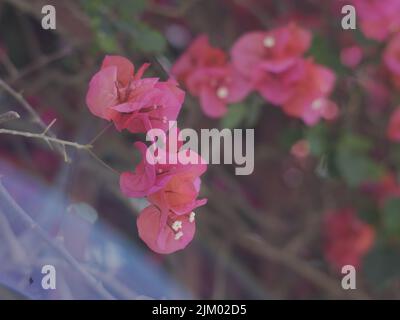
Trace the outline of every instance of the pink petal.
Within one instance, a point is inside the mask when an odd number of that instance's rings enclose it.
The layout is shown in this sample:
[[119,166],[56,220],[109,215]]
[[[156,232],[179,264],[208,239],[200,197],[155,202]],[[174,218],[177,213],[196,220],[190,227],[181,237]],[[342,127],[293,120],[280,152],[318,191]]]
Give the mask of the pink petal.
[[101,69],[103,69],[111,66],[115,66],[117,69],[117,80],[124,85],[127,85],[134,73],[134,65],[127,59],[121,56],[114,56],[108,55],[104,58]]
[[200,94],[200,102],[202,109],[206,115],[212,118],[221,118],[227,111],[226,103],[222,100],[217,97],[216,93],[208,88],[203,88]]
[[[139,233],[139,237],[143,240],[150,249],[157,253],[164,254],[169,254],[185,248],[193,239],[195,231],[195,221],[190,222],[187,215],[178,218],[182,223],[182,227],[180,230],[183,234],[179,239],[175,239],[176,236],[173,230],[169,226],[165,225],[160,228],[160,224],[161,212],[154,206],[150,206],[141,211],[137,221],[137,225]],[[158,239],[162,239],[162,241],[158,241]]]
[[117,67],[108,67],[101,70],[93,76],[89,84],[89,89],[86,98],[86,102],[88,106],[90,111],[95,115],[110,121],[112,114],[109,108],[113,107],[117,102],[117,90],[115,85],[117,78]]

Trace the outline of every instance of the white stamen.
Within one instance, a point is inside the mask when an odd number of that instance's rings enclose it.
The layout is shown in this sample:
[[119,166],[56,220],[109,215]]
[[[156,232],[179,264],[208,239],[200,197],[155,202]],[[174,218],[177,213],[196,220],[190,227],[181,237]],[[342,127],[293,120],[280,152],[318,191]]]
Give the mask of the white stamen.
[[263,41],[263,45],[267,48],[271,48],[275,46],[275,41],[274,37],[270,36],[267,36]]
[[167,117],[165,116],[163,116],[162,121],[163,123],[167,123]]
[[189,218],[189,220],[191,223],[194,222],[195,218],[195,212],[191,212]]
[[179,231],[177,230],[182,229],[182,221],[177,220],[172,224],[172,229],[175,231]]
[[181,231],[180,231],[179,232],[175,234],[175,238],[173,239],[178,240],[183,236],[183,232]]
[[225,87],[219,87],[217,90],[217,96],[221,99],[223,99],[227,97],[229,93],[228,89]]
[[158,170],[158,173],[162,173],[162,169],[160,167]]
[[318,99],[314,100],[311,106],[312,109],[314,110],[318,110],[322,108],[323,104],[323,100],[321,99]]

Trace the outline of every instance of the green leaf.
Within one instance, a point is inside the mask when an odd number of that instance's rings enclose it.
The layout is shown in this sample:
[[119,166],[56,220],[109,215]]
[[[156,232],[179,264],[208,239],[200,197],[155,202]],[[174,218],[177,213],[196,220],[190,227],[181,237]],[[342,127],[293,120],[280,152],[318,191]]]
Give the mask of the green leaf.
[[118,12],[119,13],[124,17],[129,18],[140,15],[146,9],[147,5],[147,0],[136,0],[132,1],[120,0],[113,0],[115,1],[110,1],[109,4],[111,8],[116,8]]
[[317,63],[333,68],[337,73],[344,73],[345,69],[340,60],[340,55],[336,47],[330,41],[327,37],[320,35],[315,35],[310,49],[309,51],[310,55],[314,58]]
[[279,144],[289,152],[292,146],[298,141],[303,138],[302,130],[300,128],[296,127],[288,127],[283,130],[279,138]]
[[360,206],[360,208],[357,213],[358,217],[365,222],[371,225],[376,225],[379,223],[380,213],[374,202],[370,199],[363,199],[362,203],[358,205]]
[[115,40],[115,38],[111,35],[101,31],[98,31],[96,34],[96,41],[101,50],[102,50],[109,53],[118,51],[118,44]]
[[368,154],[371,148],[371,143],[363,137],[355,135],[343,135],[338,144],[336,158],[336,164],[340,175],[345,179],[349,186],[354,187],[359,186],[362,182],[378,180],[385,172],[384,167],[375,162]]
[[153,28],[145,24],[139,23],[135,33],[134,40],[136,41],[135,46],[137,46],[141,51],[146,52],[159,53],[164,51],[167,45],[167,42],[162,34]]
[[384,205],[383,212],[383,226],[386,233],[391,236],[394,235],[400,236],[400,198],[388,198],[390,199],[386,200]]
[[234,128],[240,125],[245,118],[247,112],[246,105],[239,103],[237,104],[233,104],[228,107],[228,111],[227,113],[224,117],[221,122],[222,127],[227,128]]
[[247,128],[251,128],[255,127],[260,117],[262,110],[262,106],[263,105],[254,103],[248,106],[248,111],[246,114],[245,124]]
[[364,257],[363,264],[363,269],[367,280],[375,287],[382,289],[386,287],[392,281],[400,276],[400,249],[381,243],[377,243],[373,249]]
[[311,155],[312,154],[316,156],[320,156],[327,152],[328,146],[328,132],[327,128],[325,124],[322,123],[307,129],[305,136],[310,146]]

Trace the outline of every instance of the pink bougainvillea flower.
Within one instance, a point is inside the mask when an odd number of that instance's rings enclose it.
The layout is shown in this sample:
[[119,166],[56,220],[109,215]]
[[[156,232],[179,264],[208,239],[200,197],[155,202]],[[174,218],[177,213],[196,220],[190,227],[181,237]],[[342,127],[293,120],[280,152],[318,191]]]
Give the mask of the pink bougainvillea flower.
[[151,164],[146,157],[147,146],[141,142],[137,142],[133,145],[140,151],[141,157],[141,161],[137,166],[134,172],[123,172],[120,177],[120,184],[121,190],[127,197],[144,197],[157,191],[164,187],[171,177],[182,169],[180,165],[158,164],[154,161]]
[[198,170],[188,170],[188,171],[174,175],[169,181],[163,189],[147,196],[150,202],[160,207],[166,207],[177,215],[181,215],[193,210],[198,207],[206,204],[207,200],[203,199],[198,200],[197,198],[199,194],[201,182]]
[[394,84],[399,88],[400,88],[400,34],[399,34],[394,37],[391,40],[386,48],[384,52],[383,59],[386,66],[392,76]]
[[[153,159],[150,163],[146,156],[147,146],[141,142],[137,142],[133,145],[140,151],[141,157],[141,161],[137,166],[134,172],[123,172],[120,177],[120,184],[121,190],[127,197],[141,197],[148,196],[160,190],[166,186],[169,181],[177,175],[182,174],[189,177],[198,177],[204,173],[207,167],[204,163],[204,160],[197,154],[190,150],[178,151],[180,147],[178,143],[178,150],[173,151],[179,158],[179,154],[185,152],[186,154],[186,158],[191,160],[191,163],[183,164],[178,161],[177,163],[160,163]],[[165,153],[165,159],[169,160],[169,155],[170,151],[167,144],[166,149],[159,148],[157,156],[161,156],[161,152]],[[185,180],[181,182],[185,185]]]
[[176,86],[175,81],[159,82],[157,78],[151,78],[141,79],[145,70],[150,64],[144,64],[135,74],[133,65],[126,58],[118,56],[107,56],[104,60],[100,71],[94,75],[90,82],[86,100],[89,110],[95,115],[104,119],[113,121],[119,130],[126,129],[134,133],[143,132],[153,128],[167,129],[169,120],[176,120],[184,99],[184,92]]
[[[126,93],[121,91],[126,90],[131,78],[139,79],[141,77],[139,76],[134,77],[134,66],[128,59],[118,56],[106,56],[103,61],[101,70],[93,76],[89,84],[89,89],[86,98],[86,102],[90,110],[94,115],[107,120],[111,120],[116,113],[111,108],[119,104],[123,103],[127,100]],[[143,65],[143,69],[147,67],[147,65]],[[156,78],[154,82],[158,81]]]
[[362,32],[364,33],[366,37],[376,40],[381,41],[385,40],[388,36],[400,30],[400,22],[399,18],[400,6],[400,1],[396,0],[351,0],[356,8],[358,17],[360,18]]
[[222,117],[227,111],[227,104],[239,102],[247,96],[252,87],[251,83],[238,73],[231,65],[227,64],[225,67],[199,68],[192,73],[187,79],[187,86],[192,95],[200,97],[200,104],[204,113],[208,116],[214,118]]
[[276,72],[269,72],[260,69],[255,72],[257,79],[255,83],[255,87],[263,98],[267,101],[275,105],[281,105],[287,101],[294,93],[299,82],[305,78],[307,69],[305,60],[301,59],[298,59],[295,64],[291,65],[287,69]]
[[188,214],[178,216],[170,212],[169,211],[165,224],[161,220],[162,213],[158,207],[151,205],[142,210],[137,220],[137,225],[140,237],[152,251],[162,254],[169,254],[185,248],[193,239],[195,231],[195,216],[194,212],[186,213]]
[[328,262],[336,269],[341,270],[342,266],[350,264],[356,267],[360,266],[361,260],[371,247],[373,244],[375,237],[375,233],[373,228],[358,218],[354,210],[350,208],[346,208],[334,212],[330,212],[325,218],[324,229],[326,237],[325,248],[325,255]]
[[296,24],[292,23],[287,26],[274,29],[270,31],[259,31],[247,33],[240,37],[233,46],[231,50],[232,61],[234,65],[242,74],[251,79],[257,78],[260,74],[259,70],[263,70],[267,72],[272,72],[276,74],[284,71],[296,63],[297,59],[301,57],[306,52],[310,46],[311,40],[311,34],[307,31],[299,27]]
[[396,142],[400,142],[400,108],[397,108],[392,114],[390,117],[389,123],[387,129],[387,135],[388,139],[389,139]]
[[[141,88],[141,84],[139,84],[138,93],[135,97],[135,88],[133,88],[128,102],[123,104],[118,105],[112,108],[120,113],[113,119],[118,130],[127,129],[133,133],[146,132],[151,129],[158,128],[167,131],[169,121],[175,121],[183,104],[185,93],[177,87],[177,84],[173,79],[166,82],[156,82],[150,90]],[[136,81],[139,82],[147,82],[148,79]]]
[[316,64],[311,60],[307,60],[305,63],[305,71],[304,76],[296,85],[290,98],[284,102],[282,108],[288,115],[300,118],[308,125],[314,125],[322,118],[328,120],[332,120],[336,118],[338,114],[338,109],[335,103],[326,98],[333,89],[335,81],[335,75],[330,69]]
[[197,37],[192,43],[185,51],[183,55],[176,61],[171,70],[171,74],[180,82],[186,84],[187,78],[190,75],[198,68],[219,67],[225,65],[227,60],[227,55],[223,50],[211,46],[208,39],[208,36],[203,34]]
[[352,45],[354,46],[347,47],[342,49],[340,55],[341,63],[346,66],[350,68],[354,68],[358,66],[360,63],[363,57],[363,53],[362,48],[356,45]]

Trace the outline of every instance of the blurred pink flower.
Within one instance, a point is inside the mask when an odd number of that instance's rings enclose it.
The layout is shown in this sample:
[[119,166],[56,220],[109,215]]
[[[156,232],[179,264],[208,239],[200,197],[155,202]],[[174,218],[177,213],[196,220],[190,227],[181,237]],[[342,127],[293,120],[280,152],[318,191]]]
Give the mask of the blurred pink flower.
[[202,34],[195,39],[192,43],[185,51],[182,55],[174,64],[171,70],[171,74],[180,82],[186,85],[187,77],[193,73],[197,68],[216,67],[224,66],[227,61],[227,57],[226,53],[222,50],[218,48],[212,47],[209,42],[207,35]]
[[296,24],[292,23],[286,26],[274,29],[270,31],[259,31],[246,33],[236,41],[231,50],[232,61],[235,67],[245,76],[254,80],[258,78],[262,72],[269,72],[274,74],[278,74],[285,71],[296,63],[298,59],[306,52],[310,46],[311,40],[311,34],[307,31],[299,27]]
[[400,1],[396,0],[352,0],[353,3],[357,11],[357,14],[360,20],[361,28],[366,37],[376,40],[381,41],[385,40],[389,35],[400,30],[400,22],[399,18],[400,6]]
[[398,183],[394,174],[390,173],[383,177],[378,181],[373,181],[365,183],[361,186],[361,190],[367,193],[372,195],[381,206],[388,198],[395,197],[400,197],[400,187]]
[[126,58],[118,56],[106,56],[104,60],[100,71],[94,75],[90,82],[86,100],[88,107],[93,114],[101,118],[108,120],[112,120],[115,124],[118,130],[127,129],[133,133],[144,132],[152,128],[159,128],[165,130],[168,128],[168,121],[174,121],[176,119],[184,100],[184,92],[177,87],[175,81],[159,82],[157,78],[149,78],[141,79],[145,70],[150,64],[144,64],[134,75],[134,66]]
[[293,93],[289,99],[284,103],[282,107],[285,113],[291,116],[300,118],[308,125],[314,125],[322,118],[328,120],[334,120],[338,115],[338,109],[335,103],[328,99],[327,97],[333,89],[335,81],[335,75],[331,70],[323,66],[315,64],[312,60],[307,60],[305,63],[305,72],[304,76],[296,85]]
[[155,206],[151,205],[142,210],[137,220],[137,225],[140,237],[152,251],[162,254],[169,254],[185,248],[193,239],[195,231],[195,220],[193,212],[178,216],[170,212],[165,223],[161,223],[161,210]]
[[397,108],[392,114],[390,117],[389,123],[387,129],[387,135],[388,139],[396,142],[400,142],[400,108]]
[[358,66],[360,63],[363,57],[363,53],[362,48],[356,45],[355,45],[341,49],[340,57],[342,64],[350,68],[354,68]]
[[335,103],[326,98],[333,89],[335,81],[335,76],[331,70],[320,65],[315,64],[312,60],[298,60],[296,64],[291,67],[287,70],[274,77],[267,74],[260,78],[258,86],[261,95],[268,101],[274,104],[281,105],[284,112],[289,115],[294,117],[301,118],[307,125],[314,125],[322,118],[328,120],[332,120],[336,118],[338,114],[338,109]]
[[226,66],[220,67],[199,68],[195,70],[187,77],[187,86],[190,92],[195,96],[199,96],[200,100],[200,104],[204,113],[208,116],[214,118],[222,117],[227,111],[227,104],[239,102],[245,98],[252,88],[251,83],[242,77],[231,65],[227,64]]
[[399,88],[400,88],[400,32],[399,34],[392,38],[389,43],[384,52],[383,57],[384,62],[387,68],[391,74],[393,79],[394,84]]
[[262,97],[267,101],[275,105],[281,105],[287,101],[294,93],[298,84],[306,75],[306,64],[304,59],[298,59],[295,63],[286,69],[276,73],[274,72],[267,72],[260,70],[257,71],[257,81],[255,85],[256,88]]
[[373,228],[358,218],[354,209],[350,208],[346,208],[329,213],[325,218],[324,225],[324,231],[326,238],[324,251],[327,261],[336,269],[341,270],[342,267],[349,264],[359,268],[363,256],[364,256],[373,245],[375,237],[375,232]]

